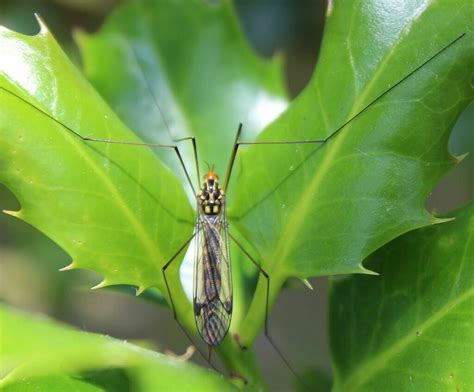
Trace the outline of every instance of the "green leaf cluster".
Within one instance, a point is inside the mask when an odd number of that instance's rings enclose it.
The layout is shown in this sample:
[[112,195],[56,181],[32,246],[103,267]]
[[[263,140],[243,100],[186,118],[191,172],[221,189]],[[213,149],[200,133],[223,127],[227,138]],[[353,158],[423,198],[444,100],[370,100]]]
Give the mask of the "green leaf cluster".
[[[323,139],[444,47],[444,51],[382,97],[325,144],[254,145],[241,147],[228,194],[231,229],[271,277],[270,306],[288,278],[378,272],[382,277],[354,277],[334,284],[331,302],[331,335],[334,359],[334,390],[377,390],[389,378],[395,391],[400,373],[406,374],[403,382],[423,390],[451,383],[472,387],[465,363],[455,361],[449,339],[450,328],[439,332],[439,343],[447,342],[440,362],[425,363],[422,372],[417,362],[425,349],[428,362],[436,337],[426,334],[416,337],[418,329],[438,332],[438,322],[445,317],[472,327],[472,321],[457,314],[453,307],[468,305],[473,282],[456,272],[471,268],[467,258],[458,252],[473,227],[468,218],[411,233],[386,245],[401,234],[443,221],[424,210],[424,201],[435,183],[458,161],[447,152],[447,138],[458,116],[474,98],[471,82],[474,65],[472,22],[466,1],[414,1],[402,7],[391,1],[368,0],[359,7],[346,0],[330,4],[318,65],[306,89],[288,107],[280,60],[264,61],[254,54],[242,36],[231,2],[211,6],[195,0],[186,3],[133,1],[117,8],[97,35],[77,34],[87,81],[64,54],[43,22],[37,36],[25,36],[1,27],[0,88],[0,179],[20,201],[22,210],[9,213],[36,227],[67,251],[73,261],[66,269],[84,268],[98,272],[105,278],[97,287],[125,284],[137,287],[138,294],[151,287],[170,302],[160,269],[192,233],[195,217],[185,176],[173,151],[135,146],[85,142],[79,136],[131,142],[173,143],[173,138],[196,137],[201,164],[208,160],[223,175],[239,121],[245,124],[242,140],[273,141]],[[2,312],[2,382],[10,388],[26,388],[24,378],[40,385],[72,385],[79,390],[92,390],[122,376],[142,390],[168,385],[181,370],[190,376],[178,381],[197,390],[225,389],[231,385],[210,372],[102,336],[87,334],[33,319],[31,332],[15,327],[27,321],[25,316],[4,308]],[[227,369],[243,376],[250,387],[265,388],[251,348],[265,321],[266,281],[261,276],[254,293],[246,287],[246,258],[235,248],[233,253],[236,314],[231,329],[250,350],[242,351],[230,333],[218,351]],[[195,332],[192,308],[178,277],[181,257],[168,269],[177,316],[191,332]],[[438,291],[433,289],[451,254],[453,260],[449,267],[451,295],[435,302]],[[196,186],[191,148],[180,142],[185,163]],[[408,313],[394,298],[408,301],[411,292],[422,293]],[[47,351],[46,335],[58,337],[49,356],[38,360],[34,353]],[[419,258],[420,249],[429,249],[433,265]],[[381,247],[381,251],[363,265],[364,259]],[[462,330],[457,331],[454,338],[461,340]],[[100,374],[84,374],[92,369]]]

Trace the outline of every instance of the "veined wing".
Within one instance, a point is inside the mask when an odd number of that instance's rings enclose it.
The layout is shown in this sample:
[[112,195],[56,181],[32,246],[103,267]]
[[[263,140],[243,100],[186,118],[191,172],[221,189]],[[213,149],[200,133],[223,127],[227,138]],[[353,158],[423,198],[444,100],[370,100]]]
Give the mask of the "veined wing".
[[227,223],[224,209],[217,215],[199,214],[197,225],[196,256],[194,270],[194,290],[193,301],[196,324],[202,338],[209,346],[216,346],[223,340],[229,329],[232,313],[232,284]]

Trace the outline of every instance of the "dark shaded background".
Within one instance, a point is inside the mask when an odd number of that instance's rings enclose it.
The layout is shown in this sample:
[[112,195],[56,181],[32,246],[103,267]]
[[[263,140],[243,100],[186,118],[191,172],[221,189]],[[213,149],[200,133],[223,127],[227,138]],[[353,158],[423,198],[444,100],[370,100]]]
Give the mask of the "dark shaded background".
[[[59,273],[58,269],[69,263],[69,256],[51,241],[30,226],[0,213],[0,300],[23,309],[45,313],[89,331],[105,333],[115,337],[131,340],[151,340],[157,350],[171,349],[180,355],[190,343],[176,325],[169,310],[130,295],[110,290],[92,291],[88,289],[100,280],[93,272],[79,271]],[[324,25],[326,0],[259,0],[236,0],[236,8],[244,31],[255,50],[264,56],[283,55],[286,62],[286,77],[291,97],[296,96],[309,80],[316,61]],[[281,295],[271,313],[270,322],[272,333],[290,361],[299,372],[315,368],[324,374],[330,375],[330,358],[326,323],[327,303],[327,278],[311,279],[314,288],[313,292],[296,283]],[[32,12],[40,13],[67,53],[80,65],[80,58],[71,36],[72,29],[80,28],[90,32],[97,30],[106,16],[117,2],[113,0],[0,0],[0,24],[27,34],[35,34],[38,28]],[[474,198],[474,158],[469,156],[440,182],[428,200],[427,209],[440,212],[450,211]],[[286,390],[295,380],[264,338],[260,337],[256,345],[261,366],[273,390]],[[470,151],[474,146],[474,105],[471,105],[458,122],[450,140],[449,149],[457,155]],[[0,185],[0,209],[16,210],[20,207],[18,202],[6,188]]]

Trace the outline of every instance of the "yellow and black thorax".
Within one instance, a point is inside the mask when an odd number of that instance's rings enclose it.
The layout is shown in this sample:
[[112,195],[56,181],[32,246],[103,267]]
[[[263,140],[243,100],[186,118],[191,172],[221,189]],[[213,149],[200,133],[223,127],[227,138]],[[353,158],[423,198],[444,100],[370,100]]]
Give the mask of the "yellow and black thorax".
[[217,215],[220,211],[224,201],[224,192],[219,187],[219,178],[213,170],[209,170],[207,174],[204,177],[204,182],[202,187],[197,196],[199,205],[200,205],[204,214],[209,215]]

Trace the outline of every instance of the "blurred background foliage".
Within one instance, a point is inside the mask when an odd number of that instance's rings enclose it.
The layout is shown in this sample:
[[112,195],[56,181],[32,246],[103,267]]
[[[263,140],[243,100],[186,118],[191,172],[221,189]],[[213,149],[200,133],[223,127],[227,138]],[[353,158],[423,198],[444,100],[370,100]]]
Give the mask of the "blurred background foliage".
[[[89,331],[98,332],[129,340],[145,340],[161,351],[169,349],[177,353],[183,353],[189,342],[176,325],[169,310],[130,295],[135,291],[89,290],[100,278],[89,271],[73,271],[59,274],[58,269],[69,263],[68,255],[42,234],[24,223],[0,213],[0,300],[22,309],[41,312]],[[287,86],[292,98],[299,93],[308,81],[315,66],[323,31],[327,4],[325,0],[256,0],[235,0],[235,7],[242,27],[253,48],[264,57],[278,55],[284,56]],[[273,334],[296,369],[303,369],[311,362],[323,379],[328,377],[331,368],[326,320],[327,306],[327,279],[321,278],[311,280],[315,290],[311,292],[296,283],[294,289],[287,289],[279,298],[270,318]],[[39,30],[33,12],[39,13],[66,52],[80,68],[81,60],[72,36],[74,30],[96,31],[110,12],[120,2],[113,0],[0,0],[0,24],[13,30],[33,35]],[[470,154],[436,186],[426,204],[429,211],[448,212],[474,199],[474,158]],[[294,382],[292,376],[262,337],[256,346],[263,372],[272,385],[282,387]],[[474,146],[474,105],[471,105],[460,118],[451,136],[449,148],[453,154],[460,155],[472,150]],[[0,185],[0,209],[19,210],[18,202],[6,188]]]

